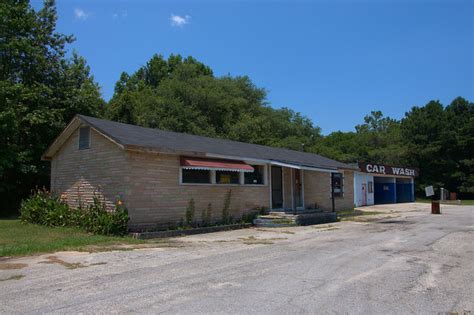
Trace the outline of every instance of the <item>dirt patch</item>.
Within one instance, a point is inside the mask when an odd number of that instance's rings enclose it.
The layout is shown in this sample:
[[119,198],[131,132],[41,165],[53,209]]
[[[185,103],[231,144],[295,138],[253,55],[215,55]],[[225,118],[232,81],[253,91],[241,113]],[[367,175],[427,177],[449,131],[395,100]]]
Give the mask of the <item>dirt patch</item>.
[[19,280],[23,278],[24,277],[26,276],[23,275],[13,275],[7,278],[1,279],[0,278],[0,282],[2,281],[15,280]]
[[312,228],[317,229],[319,231],[328,231],[335,230],[339,229],[339,227],[332,225],[314,225],[316,226],[312,226]]
[[83,268],[88,267],[88,266],[81,263],[70,263],[58,258],[55,256],[49,256],[45,258],[48,260],[39,262],[39,263],[50,264],[58,264],[63,266],[67,268],[68,269],[72,269]]
[[29,265],[22,263],[0,263],[0,270],[6,270],[21,269],[26,267]]
[[261,244],[265,245],[274,244],[274,242],[272,241],[279,240],[285,240],[288,238],[269,238],[261,239],[255,238],[254,236],[250,236],[246,238],[238,238],[243,241],[241,242],[246,245],[254,245]]
[[285,230],[281,230],[265,229],[260,228],[256,229],[256,231],[267,232],[279,233],[286,234],[294,234],[296,233],[291,231]]
[[117,251],[126,251],[138,249],[155,248],[179,248],[185,246],[184,242],[172,241],[166,240],[168,241],[154,242],[147,243],[141,244],[125,244],[115,245],[103,246],[93,245],[82,248],[81,247],[81,251],[84,251],[92,253],[98,252]]

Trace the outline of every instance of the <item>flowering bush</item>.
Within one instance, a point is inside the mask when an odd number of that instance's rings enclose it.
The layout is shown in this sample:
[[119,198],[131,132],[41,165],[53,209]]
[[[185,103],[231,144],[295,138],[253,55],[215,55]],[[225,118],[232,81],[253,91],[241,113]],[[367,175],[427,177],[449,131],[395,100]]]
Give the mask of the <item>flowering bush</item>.
[[94,196],[93,203],[85,207],[80,207],[77,209],[72,209],[60,198],[53,196],[48,190],[43,189],[34,191],[31,197],[22,202],[20,211],[21,213],[20,219],[25,222],[39,224],[49,226],[67,226],[78,227],[94,234],[109,235],[125,235],[127,232],[127,224],[129,220],[127,209],[122,204],[120,200],[117,201],[114,211],[107,211],[106,205],[98,196]]

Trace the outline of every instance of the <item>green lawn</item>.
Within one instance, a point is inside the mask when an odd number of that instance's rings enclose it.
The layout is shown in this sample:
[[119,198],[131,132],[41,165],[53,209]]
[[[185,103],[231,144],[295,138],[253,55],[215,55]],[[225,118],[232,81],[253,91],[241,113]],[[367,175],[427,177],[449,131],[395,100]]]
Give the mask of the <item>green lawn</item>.
[[[474,200],[461,200],[461,205],[474,205]],[[424,203],[431,203],[431,201],[430,199],[418,198],[414,201]],[[456,203],[452,203],[455,205],[456,205]]]
[[351,220],[352,218],[356,218],[362,216],[384,214],[384,212],[370,211],[366,211],[356,210],[350,209],[352,210],[345,210],[337,211],[338,218],[343,221]]
[[0,256],[20,256],[33,254],[66,250],[87,250],[87,247],[94,245],[107,247],[108,246],[122,244],[140,244],[145,242],[128,237],[112,237],[108,236],[92,235],[75,228],[58,227],[52,228],[38,225],[22,223],[17,219],[0,219]]

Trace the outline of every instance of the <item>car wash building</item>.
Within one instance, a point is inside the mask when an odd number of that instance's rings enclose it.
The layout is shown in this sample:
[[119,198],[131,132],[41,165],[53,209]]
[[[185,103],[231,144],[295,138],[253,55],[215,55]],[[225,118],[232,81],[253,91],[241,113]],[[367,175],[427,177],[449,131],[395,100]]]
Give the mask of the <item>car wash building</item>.
[[414,178],[418,176],[418,169],[410,167],[403,167],[361,162],[358,165],[360,171],[354,173],[354,203],[356,207],[377,204],[399,203],[406,202],[412,202],[415,200],[414,193]]

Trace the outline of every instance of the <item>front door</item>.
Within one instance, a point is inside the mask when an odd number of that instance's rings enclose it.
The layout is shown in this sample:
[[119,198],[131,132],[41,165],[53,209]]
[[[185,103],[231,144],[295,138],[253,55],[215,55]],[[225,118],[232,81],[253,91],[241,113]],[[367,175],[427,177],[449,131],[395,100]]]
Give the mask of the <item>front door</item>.
[[271,166],[271,181],[272,203],[272,208],[274,209],[278,209],[283,208],[283,189],[282,172],[282,168],[278,166]]
[[364,182],[362,185],[362,206],[366,206],[367,204],[367,186]]
[[294,194],[295,206],[297,209],[303,207],[302,192],[302,178],[301,173],[302,171],[298,169],[294,169]]

